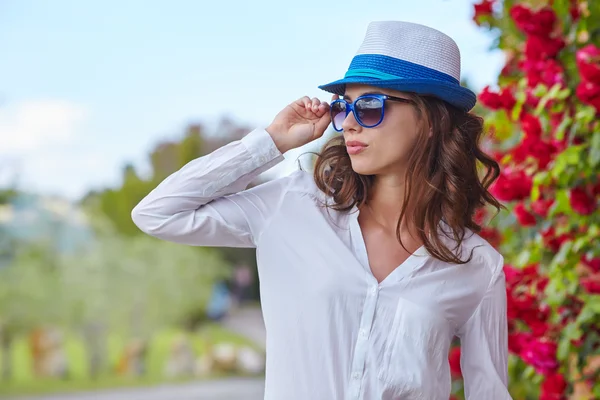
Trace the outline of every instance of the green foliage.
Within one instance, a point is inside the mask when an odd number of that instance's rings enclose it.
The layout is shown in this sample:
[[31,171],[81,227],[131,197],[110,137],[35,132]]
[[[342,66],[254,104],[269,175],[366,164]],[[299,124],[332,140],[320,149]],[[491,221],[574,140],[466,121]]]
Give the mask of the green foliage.
[[[533,186],[529,197],[505,204],[513,211],[517,202],[534,216],[536,223],[531,226],[518,226],[514,217],[503,215],[491,225],[501,232],[503,239],[500,247],[507,263],[517,268],[537,264],[539,275],[536,279],[549,279],[545,289],[538,299],[540,308],[550,307],[549,328],[540,336],[557,344],[557,357],[561,365],[559,373],[563,374],[568,384],[567,391],[572,392],[590,360],[600,358],[600,339],[595,331],[600,324],[600,296],[585,290],[581,282],[592,273],[581,262],[582,256],[597,257],[600,252],[598,198],[591,188],[598,184],[600,157],[600,128],[597,109],[584,102],[577,90],[582,80],[576,60],[576,53],[586,44],[600,44],[600,2],[583,0],[505,0],[497,1],[494,13],[478,20],[479,24],[496,36],[495,48],[502,49],[507,56],[507,66],[498,79],[498,86],[509,91],[515,100],[514,108],[485,111],[486,126],[494,131],[497,141],[495,150],[506,153],[501,162],[502,167],[520,170],[532,178]],[[521,31],[510,14],[511,8],[517,5],[526,7],[534,13],[543,8],[555,10],[557,21],[550,37],[564,39],[565,46],[558,54],[554,65],[562,69],[562,83],[540,84],[531,88],[527,70],[520,61],[534,62],[531,55],[525,52],[529,36]],[[517,161],[514,150],[523,143],[527,134],[521,120],[524,111],[541,122],[542,140],[557,145],[564,141],[564,146],[559,146],[547,167],[539,166],[534,158],[542,156],[540,148],[532,150],[526,159]],[[546,378],[539,375],[517,355],[512,355],[510,365],[511,391],[519,394],[514,398],[539,398],[541,382]],[[574,188],[597,198],[591,200],[594,211],[590,213],[582,212],[573,199]],[[533,203],[539,200],[554,200],[546,215],[537,214],[533,209]],[[529,291],[534,284],[521,282],[515,290]],[[588,377],[594,384],[592,390],[600,393],[600,380]],[[539,27],[543,24],[534,17],[521,16]],[[537,309],[532,309],[530,319],[535,321]],[[579,14],[578,20],[572,17],[575,6]],[[529,332],[529,326],[515,333]],[[519,327],[523,321],[510,321]],[[576,366],[570,365],[574,358],[578,361]],[[532,101],[537,98],[537,105]]]

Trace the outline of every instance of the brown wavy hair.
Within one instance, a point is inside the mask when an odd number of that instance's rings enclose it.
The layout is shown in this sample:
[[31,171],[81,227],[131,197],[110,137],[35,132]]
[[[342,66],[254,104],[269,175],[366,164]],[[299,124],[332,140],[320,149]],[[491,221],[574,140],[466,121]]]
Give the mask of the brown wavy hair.
[[[476,210],[489,204],[499,212],[504,206],[487,190],[500,174],[500,166],[479,147],[483,132],[483,117],[463,111],[435,97],[409,94],[414,103],[418,118],[423,129],[409,158],[405,179],[405,194],[401,207],[402,211],[397,226],[397,238],[404,249],[408,251],[402,242],[400,228],[404,222],[416,229],[419,238],[432,256],[445,262],[463,264],[471,260],[472,254],[464,262],[454,251],[462,244],[467,228],[476,233],[480,232],[482,227],[473,220]],[[373,187],[374,175],[362,175],[353,171],[343,136],[339,135],[328,141],[317,155],[314,172],[314,179],[319,189],[333,198],[333,203],[327,206],[339,211],[348,211],[354,207],[365,204]],[[452,250],[441,239],[439,229],[430,229],[438,226],[441,221],[445,222],[451,230],[443,229],[445,235],[456,243],[456,248]],[[410,205],[411,213],[405,213]],[[427,134],[431,127],[432,135]]]

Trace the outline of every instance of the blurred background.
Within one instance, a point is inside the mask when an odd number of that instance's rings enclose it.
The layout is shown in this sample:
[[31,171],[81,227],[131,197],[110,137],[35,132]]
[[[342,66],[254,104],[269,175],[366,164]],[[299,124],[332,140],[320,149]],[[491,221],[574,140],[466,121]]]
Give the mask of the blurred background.
[[[567,147],[510,153],[523,140],[523,111],[542,121],[543,133],[564,142],[578,120],[592,139],[579,141],[580,153],[567,155],[559,175],[571,174],[592,185],[597,181],[597,154],[584,166],[577,163],[586,154],[600,151],[594,95],[580,96],[570,115],[543,114],[553,106],[566,103],[579,81],[574,52],[597,39],[597,19],[587,1],[548,1],[386,0],[308,3],[259,0],[249,2],[159,1],[0,0],[0,398],[65,399],[262,399],[265,334],[261,316],[254,250],[243,249],[192,248],[164,242],[143,235],[130,220],[131,209],[163,179],[189,161],[243,136],[255,127],[266,126],[281,108],[303,95],[331,99],[316,86],[342,77],[362,40],[368,22],[375,20],[404,20],[432,26],[453,37],[461,50],[463,83],[483,97],[474,111],[486,116],[490,133],[485,145],[512,174],[523,171],[532,178],[542,173],[523,195],[508,194],[517,184],[506,175],[495,192],[510,207],[493,220],[486,219],[485,237],[506,255],[516,288],[531,287],[532,264],[537,278],[549,276],[554,299],[539,291],[535,305],[517,305],[524,316],[536,315],[543,306],[555,311],[542,318],[548,323],[575,292],[555,285],[565,277],[552,275],[558,253],[574,272],[584,253],[591,266],[597,255],[597,194],[593,188],[591,212],[581,213],[567,225],[587,226],[583,242],[562,252],[539,239],[552,222],[577,211],[566,191],[546,216],[523,208],[524,202],[547,196],[554,167]],[[598,297],[593,288],[578,299],[595,304],[567,337],[520,327],[530,317],[514,316],[513,336],[529,346],[511,347],[511,389],[516,399],[561,399],[574,393],[576,380],[564,371],[586,326],[596,326],[600,312]],[[567,60],[563,79],[543,78],[534,83],[531,70],[516,61],[534,57],[522,47],[531,31],[523,30],[523,17],[535,26],[548,26],[548,18],[534,13],[545,8],[553,11],[558,29],[540,33],[567,38],[557,51],[537,58]],[[322,140],[285,154],[286,161],[261,176],[253,185],[287,174],[300,164],[310,170],[314,158],[306,152],[315,151],[335,132],[329,131]],[[550,353],[558,365],[549,371],[541,369],[532,353]],[[453,393],[462,398],[460,368],[455,365],[458,349],[449,356],[455,371]],[[509,12],[518,3],[531,10],[527,18]],[[595,388],[596,368],[583,389],[590,397]],[[596,337],[587,342],[587,355],[598,354]],[[575,178],[556,185],[557,190],[571,190]],[[552,375],[559,388],[543,388]],[[549,161],[542,167],[538,159],[548,150]],[[559,354],[545,343],[563,344]],[[591,66],[598,65],[597,54],[592,51]],[[580,41],[582,28],[589,34]]]

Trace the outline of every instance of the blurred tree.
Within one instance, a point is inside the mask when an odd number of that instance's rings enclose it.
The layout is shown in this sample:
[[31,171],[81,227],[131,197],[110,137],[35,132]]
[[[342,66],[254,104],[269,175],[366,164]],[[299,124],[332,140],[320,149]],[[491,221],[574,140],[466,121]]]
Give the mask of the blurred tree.
[[219,255],[207,249],[198,249],[157,240],[143,235],[126,239],[115,232],[112,227],[105,224],[101,227],[96,226],[97,238],[91,245],[63,258],[61,272],[62,292],[64,296],[63,307],[67,309],[70,317],[69,324],[71,328],[82,332],[87,344],[89,370],[97,374],[106,367],[106,331],[120,332],[123,336],[142,343],[149,344],[155,331],[168,327],[190,327],[188,320],[190,315],[198,315],[199,311],[205,309],[214,282],[228,277],[228,271]]
[[60,302],[60,278],[54,246],[48,241],[22,246],[16,249],[14,258],[10,264],[0,269],[0,322],[2,338],[3,366],[2,375],[3,379],[9,379],[12,373],[12,346],[16,337],[31,332],[34,328],[50,324],[55,324],[65,319],[64,310]]
[[[219,123],[216,129],[217,134],[209,135],[201,124],[192,124],[187,127],[181,140],[165,141],[158,143],[150,153],[149,158],[151,170],[147,179],[142,179],[133,166],[128,164],[124,167],[121,187],[95,192],[91,192],[84,198],[83,203],[86,207],[98,207],[102,213],[108,217],[118,232],[130,236],[137,236],[141,233],[131,220],[131,210],[155,187],[168,176],[194,159],[207,154],[221,147],[234,140],[242,139],[251,129],[238,124],[228,118],[223,118]],[[218,248],[216,250],[230,264],[245,263],[256,267],[255,253],[254,249]],[[254,297],[258,299],[258,291],[255,287]]]

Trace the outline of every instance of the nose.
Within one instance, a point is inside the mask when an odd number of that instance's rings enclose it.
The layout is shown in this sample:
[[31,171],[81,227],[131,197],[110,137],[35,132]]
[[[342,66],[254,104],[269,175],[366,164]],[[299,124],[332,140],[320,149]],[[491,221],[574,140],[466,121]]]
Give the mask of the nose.
[[358,131],[361,127],[361,126],[356,120],[354,113],[354,111],[350,111],[344,120],[342,124],[343,131]]

